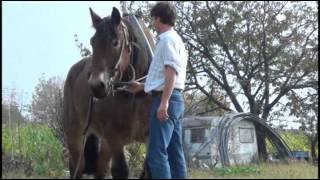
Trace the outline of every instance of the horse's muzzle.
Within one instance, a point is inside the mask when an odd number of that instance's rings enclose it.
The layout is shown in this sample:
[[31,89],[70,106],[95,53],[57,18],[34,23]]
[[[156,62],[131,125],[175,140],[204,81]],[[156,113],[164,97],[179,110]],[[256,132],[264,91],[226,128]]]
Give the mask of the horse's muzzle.
[[98,79],[93,79],[92,76],[90,76],[88,82],[90,89],[92,95],[96,98],[100,99],[106,96],[107,94],[106,89],[107,89],[105,84],[102,80]]
[[99,99],[100,99],[106,96],[107,95],[106,88],[103,82],[98,83],[96,86],[90,86],[91,91],[93,96]]

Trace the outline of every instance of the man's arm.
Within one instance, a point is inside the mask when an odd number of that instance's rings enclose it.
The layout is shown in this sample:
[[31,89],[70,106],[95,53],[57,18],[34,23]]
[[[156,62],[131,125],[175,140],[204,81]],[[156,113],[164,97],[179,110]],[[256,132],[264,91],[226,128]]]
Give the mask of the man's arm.
[[168,114],[167,109],[168,111],[169,101],[170,97],[174,88],[174,86],[176,79],[176,73],[175,69],[169,66],[166,66],[165,69],[165,87],[164,85],[162,96],[160,105],[158,109],[157,116],[160,121],[164,121],[169,117]]

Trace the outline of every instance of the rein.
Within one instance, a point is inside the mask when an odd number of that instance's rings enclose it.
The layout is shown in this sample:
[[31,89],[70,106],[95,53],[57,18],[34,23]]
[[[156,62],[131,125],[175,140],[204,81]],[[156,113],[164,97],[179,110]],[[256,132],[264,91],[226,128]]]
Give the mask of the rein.
[[94,97],[91,95],[90,94],[89,101],[89,106],[87,116],[87,124],[83,132],[83,140],[82,144],[81,153],[78,159],[77,165],[72,178],[75,179],[79,169],[80,163],[84,155],[85,144],[87,139],[87,131],[89,127],[90,123],[91,125],[92,115],[92,111],[94,107]]
[[[139,45],[136,43],[132,41],[128,40],[128,29],[124,23],[122,21],[121,23],[122,31],[124,35],[124,39],[122,42],[121,52],[118,59],[117,63],[113,72],[116,72],[114,76],[110,78],[110,81],[108,82],[107,95],[108,97],[111,93],[114,96],[116,92],[120,90],[120,91],[125,89],[127,85],[128,85],[133,81],[139,81],[137,82],[144,80],[147,76],[141,77],[143,78],[136,79],[136,73],[134,68],[132,64],[133,60],[133,53],[132,46],[135,46],[139,48]],[[131,80],[127,81],[122,81],[123,76],[123,72],[119,69],[120,63],[123,54],[124,48],[124,47],[127,49],[130,54],[130,62],[128,66],[132,75],[131,78],[132,76]],[[120,76],[117,81],[116,78],[119,74]]]

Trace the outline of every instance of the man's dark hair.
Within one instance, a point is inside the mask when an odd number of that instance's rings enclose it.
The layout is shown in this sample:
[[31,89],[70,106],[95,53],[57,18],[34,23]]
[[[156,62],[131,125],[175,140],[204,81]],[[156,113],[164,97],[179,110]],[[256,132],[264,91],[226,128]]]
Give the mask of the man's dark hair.
[[151,12],[151,17],[156,17],[154,18],[160,17],[160,21],[161,23],[169,25],[174,26],[176,18],[176,14],[175,9],[172,4],[171,4],[167,2],[158,2],[157,4],[152,7]]

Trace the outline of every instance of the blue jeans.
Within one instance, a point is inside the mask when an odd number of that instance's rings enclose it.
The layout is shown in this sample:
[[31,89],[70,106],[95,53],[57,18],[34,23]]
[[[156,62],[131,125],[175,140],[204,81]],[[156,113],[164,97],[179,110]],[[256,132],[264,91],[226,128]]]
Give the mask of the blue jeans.
[[168,110],[169,119],[164,122],[160,122],[157,117],[157,111],[161,101],[161,95],[156,96],[152,96],[152,104],[150,118],[150,124],[149,141],[148,148],[147,161],[150,171],[151,177],[154,179],[167,179],[171,178],[178,179],[186,179],[187,175],[186,164],[183,150],[182,139],[182,124],[181,120],[183,116],[184,112],[184,101],[182,95],[182,93],[174,89],[170,98]]

